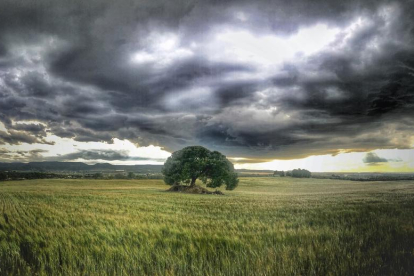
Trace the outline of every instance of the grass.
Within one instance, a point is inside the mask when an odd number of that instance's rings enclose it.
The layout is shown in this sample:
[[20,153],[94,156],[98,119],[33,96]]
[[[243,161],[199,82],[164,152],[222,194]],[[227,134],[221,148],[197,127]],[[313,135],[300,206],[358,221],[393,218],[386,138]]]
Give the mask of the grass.
[[238,188],[233,191],[225,191],[226,196],[181,194],[164,192],[168,187],[158,180],[40,180],[0,182],[0,275],[17,274],[62,275],[411,275],[414,270],[414,182],[355,182],[334,180],[278,178],[263,178],[242,178]]

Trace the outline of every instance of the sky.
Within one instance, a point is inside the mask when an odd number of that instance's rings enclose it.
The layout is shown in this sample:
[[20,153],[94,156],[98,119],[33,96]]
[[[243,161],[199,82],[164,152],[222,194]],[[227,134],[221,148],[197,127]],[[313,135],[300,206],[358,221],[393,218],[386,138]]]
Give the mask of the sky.
[[59,161],[106,162],[116,164],[162,164],[171,153],[186,146],[199,145],[222,152],[239,168],[282,170],[301,168],[318,171],[414,172],[414,1],[300,1],[193,1],[125,0],[111,1],[1,0],[0,5],[0,162]]

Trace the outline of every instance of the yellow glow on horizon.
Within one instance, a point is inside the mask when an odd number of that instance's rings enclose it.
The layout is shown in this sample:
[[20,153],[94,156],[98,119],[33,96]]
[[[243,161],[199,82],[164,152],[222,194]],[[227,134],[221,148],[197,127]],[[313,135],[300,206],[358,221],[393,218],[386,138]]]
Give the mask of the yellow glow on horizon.
[[258,163],[241,163],[234,165],[238,169],[274,170],[290,170],[298,168],[307,169],[313,172],[414,172],[414,149],[391,149],[387,150],[379,150],[371,151],[382,158],[388,159],[388,162],[372,163],[364,163],[363,160],[367,152],[361,152],[341,153],[335,156],[329,155],[310,156],[302,159],[284,160],[274,160],[270,162]]
[[[385,149],[371,151],[387,162],[369,163],[364,163],[364,158],[368,152],[345,152],[345,149],[336,155],[315,155],[300,159],[286,160],[275,160],[267,162],[259,162],[264,160],[259,158],[235,156],[228,159],[235,163],[235,169],[242,169],[265,170],[292,170],[298,168],[307,169],[313,172],[414,172],[414,148],[409,149]],[[151,145],[143,147],[133,143],[128,140],[122,140],[115,138],[112,143],[98,142],[79,142],[69,138],[62,138],[49,134],[46,138],[47,141],[56,143],[54,145],[46,144],[31,144],[23,143],[19,145],[2,145],[0,148],[4,148],[13,152],[21,151],[44,150],[40,155],[47,160],[53,160],[53,157],[77,152],[83,150],[111,150],[123,152],[132,159],[124,160],[87,160],[79,159],[70,161],[93,163],[103,162],[122,165],[155,164],[162,164],[172,153],[165,151],[162,147]],[[0,130],[5,129],[4,125],[0,123]]]

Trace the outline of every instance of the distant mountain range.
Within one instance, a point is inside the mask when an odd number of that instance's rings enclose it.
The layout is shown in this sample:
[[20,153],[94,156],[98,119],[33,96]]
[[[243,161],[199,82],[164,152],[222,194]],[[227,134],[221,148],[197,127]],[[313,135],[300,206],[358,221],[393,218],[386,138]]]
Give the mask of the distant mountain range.
[[[114,165],[107,163],[98,163],[93,165],[89,165],[85,163],[79,162],[57,162],[40,162],[18,163],[0,163],[0,171],[33,171],[56,172],[98,172],[107,172],[122,171],[138,173],[161,173],[163,165]],[[267,170],[251,170],[241,169],[237,172],[244,173],[273,173],[273,171]]]

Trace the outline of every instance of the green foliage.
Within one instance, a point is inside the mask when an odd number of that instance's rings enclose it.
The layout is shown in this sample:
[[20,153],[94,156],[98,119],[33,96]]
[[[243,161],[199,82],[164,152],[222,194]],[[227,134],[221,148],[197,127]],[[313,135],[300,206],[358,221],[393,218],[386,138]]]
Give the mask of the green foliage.
[[0,181],[8,180],[8,179],[12,180],[31,179],[45,179],[60,178],[64,178],[66,175],[59,174],[47,172],[30,172],[12,171],[8,171],[6,172],[0,172]]
[[207,196],[165,192],[163,180],[33,180],[0,182],[0,275],[228,275],[411,275],[414,270],[413,254],[414,250],[414,181],[382,182],[356,182],[324,179],[260,177],[240,179],[239,187],[225,196]]
[[207,187],[216,188],[225,185],[226,190],[232,190],[236,188],[238,184],[238,178],[233,165],[226,157],[219,152],[215,151],[212,152],[205,148],[200,146],[191,146],[175,152],[167,160],[164,165],[163,171],[165,183],[169,185],[179,184],[183,184],[195,185],[195,180],[200,179]]
[[273,172],[273,176],[277,176],[284,177],[285,176],[285,172],[283,171],[277,171],[277,170]]
[[8,177],[6,172],[1,172],[0,170],[0,181],[6,180],[7,178]]
[[116,173],[114,176],[115,179],[126,179],[127,177],[125,174],[121,173]]
[[103,177],[103,173],[99,172],[98,173],[94,173],[92,177],[92,178],[97,179],[102,179]]
[[311,176],[311,172],[307,170],[303,169],[294,169],[293,171],[292,169],[291,175],[292,177],[301,178],[310,178]]
[[132,172],[128,172],[128,177],[127,175],[128,179],[134,179],[135,178],[135,174]]

